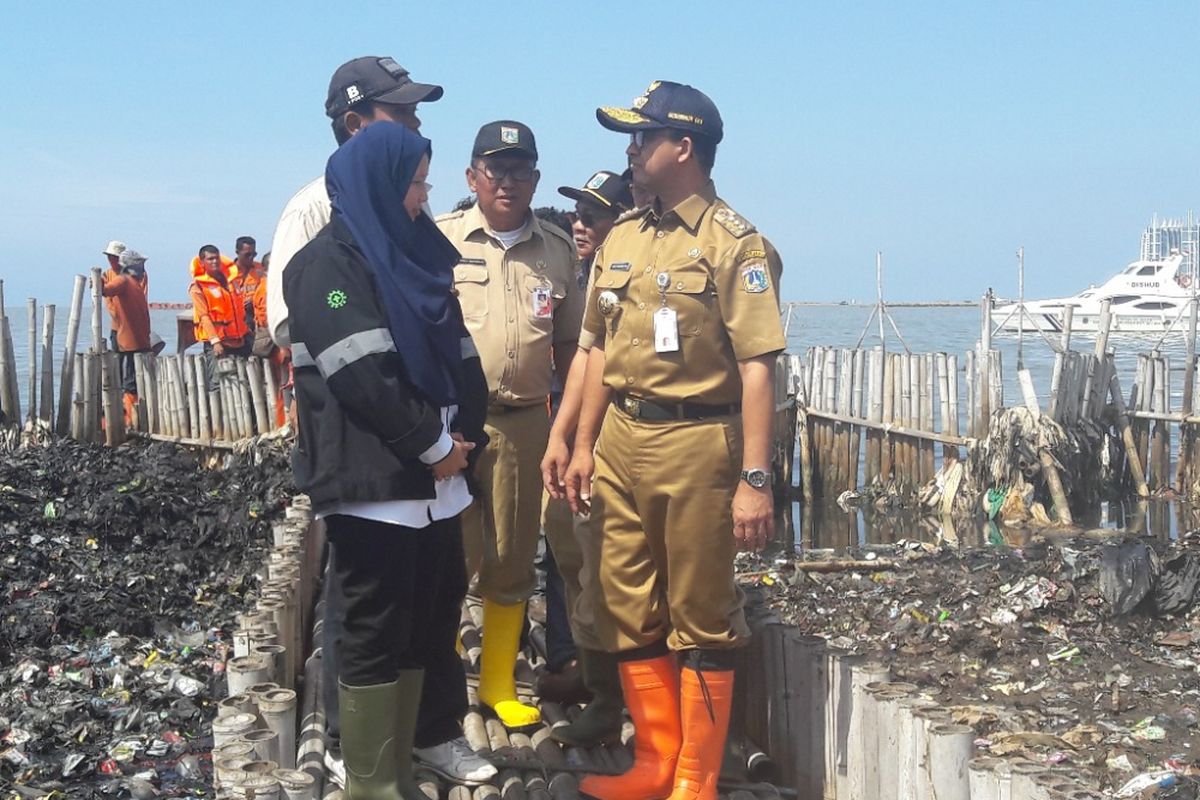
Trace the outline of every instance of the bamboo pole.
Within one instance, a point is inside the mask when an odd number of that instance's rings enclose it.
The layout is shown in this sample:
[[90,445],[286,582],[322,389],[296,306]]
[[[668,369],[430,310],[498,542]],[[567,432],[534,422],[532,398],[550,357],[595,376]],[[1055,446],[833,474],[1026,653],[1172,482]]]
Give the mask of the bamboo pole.
[[83,356],[83,383],[82,390],[84,415],[83,428],[84,440],[88,442],[94,442],[96,438],[98,413],[97,404],[97,393],[94,388],[96,377],[96,354],[90,351]]
[[[889,354],[885,352],[883,356],[884,360],[884,372],[882,382],[883,401],[881,423],[890,425],[894,422],[895,406],[895,388],[896,354]],[[880,440],[880,471],[881,481],[884,485],[894,479],[894,456],[893,437],[887,431],[883,431]]]
[[135,418],[130,429],[140,432],[148,432],[148,408],[146,374],[146,358],[148,353],[133,353],[133,359],[135,375],[135,383],[138,400],[135,406]]
[[163,435],[174,436],[180,435],[176,429],[174,399],[169,387],[169,368],[167,360],[170,356],[163,356],[159,360],[156,378],[159,400],[159,408],[161,413],[158,433]]
[[922,440],[962,447],[971,445],[975,440],[969,437],[953,436],[934,431],[926,431],[915,428],[906,427],[898,422],[877,424],[860,418],[849,418],[835,412],[811,410],[809,416],[822,420],[832,422],[852,423],[861,425],[865,428],[886,432],[898,437],[906,437],[916,440]]
[[[1039,433],[1038,450],[1038,458],[1051,496],[1058,522],[1064,525],[1073,525],[1073,519],[1056,462]],[[1039,402],[1034,389],[1032,379],[1028,370],[1022,369],[1017,373],[1025,404],[1037,422],[1041,416]]]
[[205,442],[212,440],[211,419],[209,405],[210,397],[204,383],[203,358],[193,354],[186,357],[187,369],[189,376],[189,391],[194,392],[197,399],[197,418],[200,441]]
[[1111,374],[1110,379],[1109,392],[1117,412],[1116,417],[1117,423],[1126,451],[1126,458],[1130,474],[1139,497],[1144,498],[1149,497],[1149,490],[1146,483],[1144,472],[1130,423],[1129,417],[1121,391],[1119,378],[1115,370]]
[[[1186,416],[1192,414],[1196,368],[1196,344],[1200,298],[1193,294],[1190,303],[1188,330],[1186,344],[1186,355],[1182,402],[1182,413]],[[1181,494],[1184,490],[1184,478],[1190,463],[1191,448],[1189,438],[1181,427],[1180,434],[1180,444],[1175,475],[1175,488]]]
[[251,358],[246,361],[246,367],[255,415],[256,428],[258,435],[264,435],[270,432],[271,428],[270,420],[268,416],[267,399],[264,391],[263,374],[264,369],[269,372],[270,366],[265,360],[257,358]]
[[142,378],[145,392],[146,414],[146,422],[144,428],[148,433],[156,433],[160,431],[159,397],[157,377],[157,356],[152,353],[143,354],[142,363],[144,370]]
[[13,398],[9,395],[10,377],[11,373],[15,366],[14,361],[10,359],[6,345],[6,338],[4,333],[8,326],[7,314],[4,303],[3,279],[0,279],[0,410],[11,424],[19,425],[19,415],[13,414]]
[[[1165,476],[1162,471],[1162,457],[1164,424],[1162,420],[1155,420],[1150,436],[1150,489],[1155,490],[1161,489],[1164,485]],[[1163,394],[1163,374],[1161,354],[1157,351],[1153,351],[1150,360],[1150,369],[1153,374],[1153,388],[1150,395],[1150,411],[1163,413],[1161,401]]]
[[103,352],[105,345],[102,323],[102,270],[97,267],[91,269],[92,308],[91,313],[92,341],[92,350],[97,353]]
[[[825,497],[832,499],[836,497],[837,471],[836,448],[838,429],[833,425],[826,425],[826,450],[823,464],[828,466],[824,470]],[[823,374],[825,395],[823,408],[836,411],[837,407],[837,372],[838,352],[833,348],[825,348],[825,366]]]
[[101,387],[101,400],[104,416],[104,444],[112,447],[121,444],[121,433],[125,428],[125,420],[120,418],[120,402],[113,410],[113,386],[120,387],[120,381],[116,379],[116,354],[111,351],[103,351],[97,356],[100,361]]
[[63,353],[60,377],[58,416],[56,428],[60,435],[66,434],[73,405],[75,368],[77,360],[75,354],[77,347],[84,292],[88,280],[82,275],[75,275]]
[[72,370],[73,378],[70,394],[71,398],[71,410],[69,431],[72,438],[78,441],[86,441],[84,390],[86,385],[84,359],[84,353],[73,353],[68,356],[75,363]]
[[[853,354],[853,366],[854,382],[852,394],[852,411],[853,415],[860,418],[864,417],[863,407],[867,357],[867,353],[860,349],[856,349]],[[851,429],[849,476],[846,487],[852,491],[858,488],[860,457],[860,452],[863,428],[859,425],[853,425]]]
[[989,355],[990,379],[989,383],[990,391],[990,408],[992,413],[1004,407],[1003,386],[1003,351],[992,350]]
[[1095,345],[1095,360],[1089,363],[1089,369],[1085,380],[1082,398],[1082,409],[1085,414],[1090,413],[1092,396],[1098,384],[1096,370],[1102,363],[1106,353],[1111,324],[1111,300],[1107,298],[1101,301],[1101,307],[1099,325]]
[[[269,358],[263,360],[264,372],[264,383],[271,408],[269,430],[274,430],[279,427],[279,418],[284,412],[282,389],[278,384],[275,373],[275,368]],[[793,357],[791,361],[799,368],[798,358]],[[281,374],[280,379],[286,378]]]
[[[850,449],[850,425],[843,423],[835,423],[836,436],[835,447],[835,485],[831,497],[839,496],[850,484],[852,480],[849,475]],[[851,407],[851,399],[853,395],[853,352],[847,349],[839,351],[838,385],[836,410],[845,418],[852,418]]]
[[[942,432],[950,432],[951,407],[949,393],[949,383],[950,379],[947,353],[936,353],[935,362],[940,427]],[[950,447],[943,446],[943,469],[950,456]]]
[[967,406],[967,433],[969,437],[984,438],[977,436],[977,413],[976,390],[977,372],[975,351],[971,350],[965,353],[965,370]]
[[[922,411],[921,428],[926,431],[935,431],[934,416],[936,373],[934,354],[923,354],[922,359],[922,381],[924,390],[922,394]],[[933,444],[927,441],[924,445],[924,481],[932,480],[935,473],[935,448]]]
[[813,483],[810,422],[807,408],[798,405],[796,410],[798,446],[800,455],[801,477],[801,485],[805,508],[804,512],[806,516],[811,515],[815,500]]
[[1056,352],[1052,376],[1048,415],[1057,422],[1062,422],[1059,396],[1063,378],[1063,373],[1069,358],[1073,322],[1074,306],[1068,305],[1064,308],[1063,317],[1063,327],[1061,339],[1061,352]]
[[[877,424],[882,421],[883,407],[883,382],[885,353],[881,345],[869,351],[869,391],[867,419]],[[881,450],[882,438],[878,431],[867,428],[866,473],[866,484],[870,485],[879,479],[881,472]]]
[[[913,411],[914,393],[916,378],[913,373],[914,364],[912,354],[906,353],[901,356],[902,361],[901,376],[902,380],[901,391],[901,407],[900,422],[903,427],[911,429],[915,428]],[[916,468],[917,460],[915,456],[913,444],[910,439],[904,438],[901,442],[903,453],[903,479],[911,485],[917,482]]]
[[27,354],[27,378],[28,420],[31,424],[31,429],[36,430],[36,422],[38,410],[38,365],[37,326],[37,298],[27,298],[28,337],[27,342],[28,347]]
[[254,417],[252,393],[250,385],[248,366],[248,359],[238,357],[236,361],[237,369],[237,385],[242,412],[243,432],[243,437],[250,437],[255,434],[253,417]]
[[41,351],[41,358],[42,362],[40,395],[41,399],[39,418],[44,421],[48,429],[52,430],[54,423],[54,373],[53,364],[54,352],[53,348],[54,340],[56,309],[55,304],[48,304],[43,307],[43,325]]
[[[947,355],[948,384],[950,415],[948,421],[948,427],[942,431],[956,437],[960,433],[959,415],[959,404],[958,377],[959,373],[957,355],[952,353]],[[956,448],[954,456],[957,460],[958,453]]]
[[206,438],[206,434],[202,420],[208,416],[201,412],[206,399],[198,390],[193,362],[194,356],[181,353],[177,355],[181,374],[182,384],[188,398],[189,420],[189,428],[192,438],[200,440]]
[[[218,372],[218,381],[216,387],[208,389],[209,395],[210,423],[212,427],[212,436],[214,440],[226,440],[224,413],[223,394]],[[204,355],[205,360],[212,357],[208,355]]]
[[191,429],[189,407],[189,401],[186,393],[181,362],[182,354],[178,353],[168,358],[168,362],[170,371],[172,386],[177,398],[178,418],[177,427],[181,436],[191,438]]

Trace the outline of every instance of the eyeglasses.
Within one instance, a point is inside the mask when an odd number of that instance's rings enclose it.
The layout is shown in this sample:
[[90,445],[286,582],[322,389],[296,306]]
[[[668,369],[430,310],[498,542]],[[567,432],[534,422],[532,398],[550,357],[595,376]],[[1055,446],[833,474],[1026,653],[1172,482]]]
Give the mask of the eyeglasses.
[[651,129],[640,129],[630,133],[630,142],[633,147],[638,150],[642,149],[648,136],[652,137],[665,129],[661,128],[653,128]]
[[589,210],[581,210],[570,215],[588,228],[594,228],[596,224],[600,219],[595,213]]
[[485,164],[481,167],[475,168],[477,172],[481,172],[490,182],[497,183],[503,181],[506,177],[510,177],[517,182],[527,182],[533,179],[535,168],[530,166],[526,166],[502,168],[489,164]]

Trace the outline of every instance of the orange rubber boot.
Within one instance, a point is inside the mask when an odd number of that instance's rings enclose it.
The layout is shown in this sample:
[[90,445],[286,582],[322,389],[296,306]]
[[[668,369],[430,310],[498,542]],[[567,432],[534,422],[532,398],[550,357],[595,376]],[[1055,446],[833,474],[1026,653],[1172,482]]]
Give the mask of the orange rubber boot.
[[683,741],[675,773],[674,790],[668,800],[718,800],[717,786],[722,765],[730,717],[734,686],[734,671],[700,671],[684,668],[681,675],[680,703]]
[[669,654],[654,659],[624,662],[620,664],[621,681],[626,703],[635,726],[634,765],[620,776],[587,776],[579,785],[583,797],[593,800],[664,800],[671,792],[676,769],[676,762],[682,742],[680,723],[679,674],[674,654]]
[[137,404],[138,398],[136,394],[125,392],[123,395],[124,419],[126,428],[133,429],[137,427],[138,423],[138,413]]

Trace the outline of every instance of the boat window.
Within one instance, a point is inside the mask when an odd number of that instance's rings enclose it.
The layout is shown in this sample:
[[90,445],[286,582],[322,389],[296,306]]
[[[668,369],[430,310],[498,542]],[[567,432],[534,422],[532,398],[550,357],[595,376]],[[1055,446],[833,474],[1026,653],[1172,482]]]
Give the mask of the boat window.
[[1167,302],[1149,301],[1145,302],[1139,303],[1134,307],[1140,310],[1165,310],[1177,308],[1175,304]]
[[1140,276],[1148,276],[1157,274],[1162,269],[1162,265],[1147,265],[1139,270],[1137,274]]
[[1111,305],[1118,305],[1128,303],[1138,299],[1138,295],[1121,295],[1119,296],[1115,296],[1111,298]]

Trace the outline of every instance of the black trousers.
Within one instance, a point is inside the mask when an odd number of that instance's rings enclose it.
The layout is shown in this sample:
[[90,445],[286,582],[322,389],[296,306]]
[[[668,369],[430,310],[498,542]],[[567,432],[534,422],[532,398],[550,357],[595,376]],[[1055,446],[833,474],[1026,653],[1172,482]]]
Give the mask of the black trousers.
[[124,351],[117,345],[117,331],[110,331],[110,338],[111,349],[117,353],[120,379],[123,391],[128,394],[137,394],[136,373],[134,356],[136,352],[151,352],[147,351]]
[[465,671],[456,649],[456,639],[467,582],[461,527],[457,517],[415,529],[340,515],[326,517],[327,533],[333,547],[333,566],[342,590],[343,607],[342,630],[337,649],[341,683],[355,687],[394,681],[401,669],[425,669],[424,681],[414,746],[429,747],[461,736],[461,721],[467,710]]
[[570,617],[567,607],[563,580],[551,548],[547,546],[541,562],[541,569],[545,572],[546,620],[546,647],[547,667],[552,672],[560,672],[573,660],[577,658],[577,650],[570,628]]

